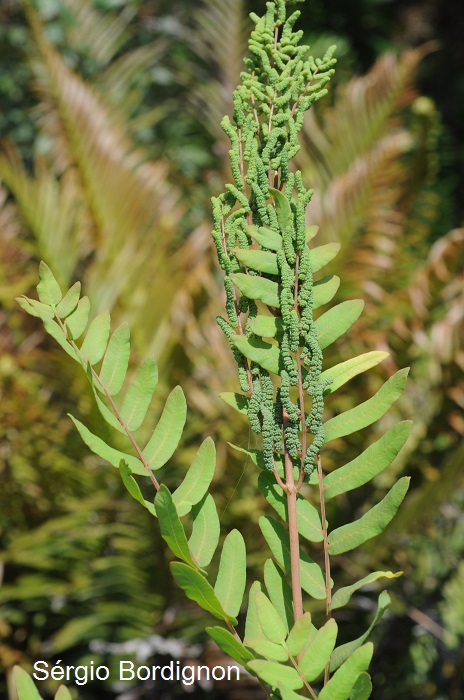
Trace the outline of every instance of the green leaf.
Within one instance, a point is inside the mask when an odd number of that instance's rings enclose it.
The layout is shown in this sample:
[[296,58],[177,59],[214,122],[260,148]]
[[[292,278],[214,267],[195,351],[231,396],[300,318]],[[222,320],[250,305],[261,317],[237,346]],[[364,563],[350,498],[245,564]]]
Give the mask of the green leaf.
[[319,226],[315,225],[311,225],[306,227],[306,243],[309,243],[317,234],[319,230]]
[[272,559],[267,559],[264,566],[264,579],[267,592],[270,599],[274,607],[277,611],[288,632],[294,620],[293,607],[293,599],[292,592],[283,572]]
[[270,252],[250,249],[233,248],[232,251],[239,261],[245,266],[257,271],[273,275],[278,275],[279,272],[276,255]]
[[342,607],[349,602],[353,593],[364,586],[369,584],[381,578],[386,578],[390,579],[400,577],[403,572],[377,571],[366,576],[360,580],[349,586],[343,587],[336,591],[332,598],[332,602],[330,608],[332,610]]
[[271,338],[275,338],[278,333],[283,331],[283,323],[282,319],[270,316],[259,315],[254,318],[250,319],[249,323],[253,333],[259,336]]
[[314,298],[313,309],[316,309],[330,301],[335,296],[340,284],[340,277],[332,275],[324,278],[321,280],[314,283]]
[[333,530],[329,535],[328,540],[331,555],[339,554],[353,549],[369,539],[374,537],[382,532],[395,515],[408,490],[410,479],[409,477],[403,477],[394,485],[380,503],[372,508],[358,520]]
[[87,325],[90,311],[90,302],[87,296],[85,296],[80,299],[74,312],[67,317],[65,321],[65,324],[71,339],[76,340],[83,334]]
[[207,437],[203,442],[197,452],[191,466],[188,471],[183,481],[173,494],[173,500],[176,506],[177,511],[181,517],[190,512],[192,506],[200,502],[210,486],[214,473],[216,462],[216,452],[214,443],[211,437]]
[[261,300],[265,304],[276,308],[280,307],[278,284],[266,278],[258,276],[251,276],[244,273],[234,273],[229,275],[230,278],[239,290],[249,299]]
[[372,658],[373,650],[373,645],[368,643],[357,649],[353,654],[336,672],[324,687],[319,694],[319,700],[349,700],[351,692],[360,674],[366,671]]
[[189,547],[199,566],[202,567],[209,565],[218,545],[220,532],[220,526],[219,519],[213,497],[207,493],[200,502],[192,508],[193,522],[192,532],[189,541]]
[[341,303],[333,307],[319,317],[315,322],[318,335],[318,342],[321,349],[324,349],[344,334],[355,322],[360,316],[364,307],[364,301],[360,300],[350,300]]
[[152,356],[144,360],[140,365],[135,378],[124,399],[121,410],[121,416],[130,431],[135,431],[140,427],[144,420],[158,382],[158,370],[156,362]]
[[371,695],[373,689],[371,679],[368,673],[362,672],[358,677],[354,685],[350,695],[350,700],[367,700]]
[[324,478],[324,494],[326,500],[356,488],[366,483],[391,464],[407,440],[413,421],[402,421],[391,428],[377,441],[369,446],[362,454],[347,464],[333,471]]
[[166,486],[162,484],[155,497],[155,507],[160,526],[161,533],[168,546],[175,555],[194,568],[198,568],[196,563],[193,559],[190,551],[184,529],[181,522],[171,495]]
[[[96,389],[99,387],[94,384],[91,378],[91,384],[97,406],[101,414],[107,423],[119,432],[128,437],[123,427],[112,411],[108,408],[98,395]],[[88,366],[90,370],[91,369],[89,364]]]
[[49,267],[41,260],[39,267],[39,273],[40,281],[37,286],[37,290],[39,298],[42,303],[47,304],[54,307],[62,300],[62,292],[59,285]]
[[320,381],[330,377],[333,381],[325,388],[324,395],[332,393],[343,385],[353,377],[377,365],[390,355],[388,352],[380,351],[371,351],[350,359],[322,372],[320,376]]
[[63,319],[70,315],[76,308],[79,301],[80,294],[81,290],[81,283],[78,281],[69,289],[62,299],[58,304],[56,308],[56,312],[59,318]]
[[262,586],[258,581],[254,581],[250,588],[248,600],[248,606],[246,615],[244,643],[247,644],[248,639],[252,639],[265,638],[264,632],[263,632],[258,618],[255,598],[256,590],[262,591]]
[[255,658],[241,642],[226,629],[219,627],[206,627],[206,631],[216,643],[222,651],[244,666],[251,660]]
[[181,562],[172,562],[170,566],[172,574],[177,583],[184,591],[188,598],[196,602],[205,610],[209,612],[219,619],[228,621],[233,625],[237,625],[237,620],[229,615],[225,612],[216,596],[212,587],[200,572]]
[[186,419],[187,409],[185,397],[181,387],[177,386],[172,391],[168,397],[160,419],[152,434],[150,439],[143,451],[143,455],[149,464],[151,468],[155,470],[163,466],[172,456],[181,438]]
[[278,251],[283,247],[283,241],[281,235],[277,232],[275,232],[270,229],[263,227],[249,226],[245,226],[246,232],[256,240],[261,246],[270,250]]
[[110,395],[113,396],[117,395],[122,388],[128,367],[130,352],[130,332],[128,324],[124,322],[112,334],[105,353],[100,373],[100,379]]
[[306,650],[298,664],[299,670],[309,682],[315,680],[323,671],[329,660],[335,646],[338,630],[337,625],[334,619],[329,619],[324,626],[320,628],[311,640]]
[[[309,503],[306,499],[300,496],[297,500],[298,532],[308,540],[314,542],[319,542],[323,541],[322,526],[319,514],[316,508]],[[287,506],[287,499],[282,490],[276,482],[274,475],[268,472],[263,472],[258,479],[258,488],[278,514],[283,520],[288,521]]]
[[227,536],[224,543],[221,555],[217,579],[214,589],[214,593],[225,611],[230,615],[235,617],[239,612],[242,603],[246,581],[246,552],[245,543],[243,537],[239,531],[234,529]]
[[286,230],[288,226],[293,226],[293,216],[289,201],[286,197],[280,190],[273,188],[269,188],[270,194],[274,197],[276,208],[276,212],[279,225],[282,232]]
[[72,697],[68,689],[63,685],[61,685],[58,690],[55,696],[55,700],[72,700]]
[[249,398],[243,395],[237,393],[229,392],[223,392],[218,395],[227,403],[227,404],[243,415],[247,415],[248,409]]
[[27,672],[18,666],[15,666],[13,670],[13,679],[18,695],[18,700],[42,700],[36,688],[32,679]]
[[358,406],[339,415],[326,422],[324,426],[325,432],[325,444],[336,438],[345,436],[351,434],[368,426],[375,422],[385,414],[402,393],[406,384],[409,367],[398,371],[384,383],[374,396]]
[[110,315],[108,311],[104,311],[93,319],[90,324],[80,350],[82,355],[86,358],[91,365],[97,364],[102,358],[106,350],[110,333]]
[[52,336],[65,352],[73,358],[77,362],[82,365],[82,361],[79,355],[75,349],[67,339],[63,331],[59,325],[54,321],[44,317],[43,322],[44,327],[48,334]]
[[144,499],[140,489],[136,481],[132,475],[132,471],[128,466],[126,461],[123,458],[120,463],[119,468],[122,480],[127,490],[131,496],[148,510],[152,515],[156,515],[155,508],[152,503]]
[[339,243],[333,242],[311,249],[310,254],[311,264],[313,273],[317,272],[321,269],[333,259],[334,259],[340,250],[341,246]]
[[[287,573],[290,573],[290,548],[288,531],[279,523],[269,516],[262,516],[259,520],[259,524],[262,532],[270,548],[272,553],[278,564],[284,568]],[[325,584],[324,576],[320,566],[313,561],[305,552],[300,551],[300,563],[301,585],[304,590],[317,600],[321,600],[326,598]]]
[[361,646],[368,637],[374,627],[382,617],[384,613],[391,604],[391,600],[389,594],[383,590],[378,599],[377,612],[371,624],[366,632],[358,638],[340,646],[334,652],[331,659],[330,668],[330,672],[332,673],[341,666],[342,663],[351,656],[355,650]]
[[32,299],[30,299],[22,294],[20,297],[14,297],[20,307],[29,314],[42,320],[54,318],[54,313],[50,306],[46,305],[39,301]]
[[287,648],[292,656],[296,657],[305,649],[313,635],[312,632],[311,613],[305,612],[294,625],[291,630],[287,640]]
[[247,646],[259,655],[269,660],[281,662],[285,662],[288,661],[288,654],[284,647],[270,641],[267,639],[260,638],[256,639],[247,639]]
[[297,671],[293,668],[272,661],[260,660],[249,661],[248,667],[266,683],[277,689],[279,681],[292,690],[297,690],[303,687],[303,681]]
[[233,335],[232,341],[239,351],[249,359],[255,362],[268,371],[279,375],[279,370],[280,350],[278,346],[272,345],[258,338],[247,338],[242,335]]
[[256,590],[255,599],[258,617],[262,630],[269,641],[277,645],[284,645],[287,634],[287,628],[277,611],[267,597],[262,591]]
[[76,427],[84,443],[97,455],[108,462],[114,467],[118,468],[122,459],[127,463],[133,473],[145,476],[148,476],[148,473],[139,459],[109,446],[106,442],[94,434],[83,424],[77,419],[70,414],[68,414]]

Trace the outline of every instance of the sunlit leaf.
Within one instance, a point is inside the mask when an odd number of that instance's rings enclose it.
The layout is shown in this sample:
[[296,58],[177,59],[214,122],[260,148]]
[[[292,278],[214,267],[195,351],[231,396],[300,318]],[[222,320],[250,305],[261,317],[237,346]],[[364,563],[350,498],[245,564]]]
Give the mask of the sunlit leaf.
[[249,323],[252,330],[255,334],[263,337],[274,338],[278,333],[283,331],[283,320],[272,316],[259,315],[254,318],[250,319]]
[[245,229],[249,235],[251,235],[261,246],[270,250],[278,251],[282,248],[283,242],[281,235],[276,232],[264,227],[246,226]]
[[[278,309],[280,305],[278,284],[266,278],[257,276],[251,276],[244,273],[235,273],[228,275],[239,290],[248,298],[260,300],[267,305]],[[325,290],[320,292],[323,294]]]
[[155,359],[151,357],[144,360],[140,365],[135,378],[124,399],[121,409],[121,416],[130,431],[135,431],[140,427],[144,420],[152,399],[158,380],[158,368]]
[[192,506],[198,503],[203,497],[207,491],[211,483],[214,473],[216,462],[216,451],[214,443],[212,439],[208,437],[204,441],[198,450],[192,463],[183,481],[173,494],[173,500],[180,517],[190,512]]
[[298,664],[299,669],[308,681],[315,680],[323,671],[329,660],[335,646],[338,630],[337,625],[334,619],[329,619],[317,632],[312,638]]
[[265,561],[264,570],[264,579],[267,593],[274,607],[277,611],[288,632],[294,620],[293,607],[293,598],[290,586],[283,572],[271,558]]
[[319,700],[349,700],[351,692],[359,675],[367,670],[373,654],[373,645],[368,643],[357,649],[347,661],[338,669],[319,694]]
[[127,323],[123,323],[112,333],[104,356],[100,374],[100,379],[110,395],[114,396],[118,394],[123,385],[128,366],[130,354],[130,331]]
[[59,285],[49,267],[41,260],[39,267],[39,273],[40,281],[37,286],[37,290],[39,298],[42,303],[54,306],[58,305],[62,298],[62,292]]
[[332,275],[324,278],[319,281],[314,283],[314,299],[313,308],[316,309],[330,301],[335,296],[340,284],[340,278]]
[[214,590],[216,596],[225,611],[230,615],[235,617],[239,613],[243,598],[246,581],[246,554],[245,543],[241,534],[238,530],[234,529],[226,537],[221,554],[218,574]]
[[144,499],[136,480],[132,477],[132,471],[123,458],[120,463],[119,468],[122,480],[127,490],[131,496],[148,510],[152,515],[156,515],[154,504]]
[[40,695],[37,690],[32,679],[27,672],[18,666],[15,666],[13,670],[13,677],[18,695],[18,700],[42,700]]
[[287,647],[292,656],[297,657],[307,646],[314,635],[312,627],[311,616],[310,612],[305,612],[292,627],[286,642],[287,643]]
[[389,571],[377,571],[368,575],[351,585],[341,588],[335,592],[332,598],[331,610],[342,607],[349,602],[354,592],[355,592],[364,586],[369,584],[381,578],[387,578],[389,579],[396,578],[402,575],[402,572],[398,572],[394,573]]
[[220,627],[206,627],[206,631],[212,638],[223,652],[245,666],[249,660],[255,659],[254,658],[253,654],[249,652],[247,648],[233,635],[227,630]]
[[336,257],[341,248],[340,243],[333,242],[311,249],[311,265],[313,273],[316,273],[332,260]]
[[321,373],[320,380],[331,378],[332,380],[331,384],[326,387],[324,394],[330,394],[342,386],[353,377],[377,365],[390,355],[388,352],[380,351],[372,351],[350,359],[338,364],[331,368]]
[[223,392],[219,394],[222,399],[230,406],[243,415],[247,415],[249,399],[244,395],[236,393],[230,392]]
[[72,339],[75,340],[79,338],[84,332],[88,322],[90,307],[90,302],[87,296],[83,296],[79,301],[75,311],[66,318],[65,323],[67,329]]
[[341,303],[333,307],[319,317],[315,322],[318,335],[318,343],[323,350],[344,334],[360,316],[364,307],[364,301],[360,300],[350,300]]
[[275,374],[279,374],[279,369],[280,349],[276,346],[268,343],[257,338],[251,338],[249,339],[242,335],[234,335],[232,338],[233,343],[240,351],[244,355],[253,362],[255,362],[265,369]]
[[216,507],[213,497],[209,493],[204,496],[202,500],[192,508],[193,523],[191,535],[189,539],[189,547],[199,566],[204,567],[209,565],[218,545],[220,532],[220,525]]
[[190,551],[184,529],[180,520],[174,503],[171,495],[166,486],[162,484],[155,498],[155,507],[160,526],[162,536],[173,553],[179,558],[191,566],[197,568]]
[[371,695],[373,689],[371,679],[368,673],[362,672],[358,677],[354,685],[350,695],[350,700],[367,700]]
[[76,308],[79,300],[81,289],[81,283],[78,281],[69,289],[61,300],[58,304],[56,308],[56,312],[59,318],[63,319],[70,315]]
[[277,611],[264,593],[256,590],[255,599],[258,617],[262,630],[269,641],[277,645],[284,645],[287,634],[287,628]]
[[263,680],[274,688],[277,688],[279,681],[292,690],[297,690],[303,687],[303,681],[298,673],[295,669],[276,662],[263,660],[255,660],[249,662],[248,667]]
[[[298,532],[308,540],[314,542],[320,542],[323,540],[322,527],[318,510],[304,498],[300,496],[297,500],[298,528]],[[277,483],[273,474],[264,471],[258,478],[258,488],[278,514],[284,521],[288,521],[287,510],[287,498]]]
[[170,566],[173,576],[177,583],[184,591],[188,598],[196,602],[205,610],[209,612],[219,619],[228,621],[233,625],[237,625],[237,620],[229,615],[224,611],[211,586],[201,573],[182,562],[172,562]]
[[282,233],[290,226],[293,224],[293,216],[289,201],[286,197],[280,190],[273,188],[269,188],[270,194],[274,197],[278,222]]
[[170,459],[176,448],[181,438],[186,419],[187,409],[185,397],[181,387],[177,386],[172,391],[168,397],[159,421],[152,434],[149,441],[143,451],[144,457],[150,465],[151,468],[155,470],[164,465]]
[[110,315],[108,311],[104,311],[93,319],[89,326],[80,350],[84,358],[86,358],[91,365],[97,364],[102,358],[107,348],[110,332]]
[[271,252],[249,249],[234,248],[232,251],[239,261],[245,266],[257,271],[273,275],[278,275],[279,272],[276,255]]

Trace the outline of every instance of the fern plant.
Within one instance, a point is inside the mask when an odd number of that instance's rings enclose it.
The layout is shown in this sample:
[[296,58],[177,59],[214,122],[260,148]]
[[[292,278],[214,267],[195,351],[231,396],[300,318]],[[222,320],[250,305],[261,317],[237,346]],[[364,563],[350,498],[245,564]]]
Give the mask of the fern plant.
[[[167,464],[179,442],[186,419],[186,404],[182,389],[175,387],[147,444],[140,444],[137,438],[158,382],[157,366],[153,357],[143,361],[122,402],[117,398],[124,385],[129,362],[130,342],[128,325],[123,324],[110,335],[110,315],[104,311],[88,325],[90,303],[77,282],[64,294],[46,263],[40,264],[39,300],[18,298],[23,310],[42,319],[45,329],[86,372],[104,421],[127,438],[128,452],[113,448],[72,416],[75,425],[88,447],[119,470],[129,494],[158,519],[161,534],[176,560],[171,563],[172,576],[186,595],[223,624],[205,629],[219,647],[257,677],[268,698],[288,700],[309,696],[315,700],[365,700],[373,689],[368,670],[374,648],[367,637],[390,603],[388,592],[380,592],[376,615],[369,629],[352,641],[341,643],[334,611],[348,604],[353,594],[362,587],[400,574],[378,570],[343,588],[337,588],[331,576],[332,558],[349,551],[381,532],[393,518],[406,493],[410,479],[400,478],[381,501],[357,520],[333,529],[327,521],[327,502],[367,483],[390,464],[406,441],[410,427],[408,420],[395,425],[351,462],[337,469],[325,463],[324,450],[326,444],[369,426],[385,414],[405,388],[407,370],[399,370],[368,400],[323,422],[325,400],[355,376],[379,364],[388,353],[370,351],[326,370],[322,351],[343,335],[360,316],[364,302],[350,299],[315,317],[315,313],[334,298],[341,280],[334,276],[316,277],[339,251],[339,244],[311,245],[318,227],[306,224],[306,210],[312,195],[290,163],[299,150],[298,139],[306,111],[325,94],[335,61],[332,46],[321,60],[308,57],[308,47],[300,45],[301,33],[293,30],[299,11],[286,15],[290,0],[268,1],[265,16],[250,15],[256,24],[249,43],[250,56],[233,97],[234,118],[225,117],[221,124],[231,143],[229,154],[233,180],[222,195],[213,198],[213,238],[224,277],[226,317],[217,318],[235,356],[241,393],[223,393],[224,401],[248,418],[252,430],[261,436],[261,449],[244,450],[260,470],[258,487],[278,517],[265,515],[259,524],[272,556],[265,562],[262,580],[251,582],[243,634],[238,619],[246,587],[246,544],[239,530],[230,531],[223,542],[216,580],[212,582],[210,566],[219,544],[220,526],[216,506],[209,489],[215,470],[215,446],[209,437],[202,443],[181,485],[172,494],[156,472]],[[154,488],[154,501],[145,496],[135,477],[146,477]],[[31,699],[26,681],[20,700]]]

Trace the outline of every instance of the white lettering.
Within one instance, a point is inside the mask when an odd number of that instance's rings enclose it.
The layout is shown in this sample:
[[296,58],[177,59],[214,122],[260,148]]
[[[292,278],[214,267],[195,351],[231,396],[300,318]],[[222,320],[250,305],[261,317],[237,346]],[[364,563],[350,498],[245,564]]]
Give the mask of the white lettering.
[[[122,681],[125,680],[134,680],[135,676],[134,670],[134,663],[131,661],[120,661],[119,679]],[[125,675],[129,672],[129,676]],[[126,667],[128,667],[127,669],[126,671]]]
[[[44,661],[38,661],[34,663],[33,670],[34,668],[33,678],[36,680],[47,680],[49,677],[48,667],[48,663]],[[37,675],[37,672],[44,674],[42,675]]]

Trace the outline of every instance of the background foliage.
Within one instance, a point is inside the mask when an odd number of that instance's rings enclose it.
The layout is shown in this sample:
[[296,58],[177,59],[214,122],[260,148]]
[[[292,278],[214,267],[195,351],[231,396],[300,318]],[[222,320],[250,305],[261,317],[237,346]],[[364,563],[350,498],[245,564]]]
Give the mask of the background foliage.
[[[18,661],[26,667],[38,658],[71,662],[108,657],[111,642],[113,663],[125,643],[155,635],[198,641],[202,623],[167,581],[163,548],[149,520],[126,497],[116,474],[84,449],[65,413],[71,409],[97,432],[106,430],[93,408],[86,384],[72,365],[14,305],[13,297],[34,287],[38,259],[44,258],[65,285],[82,278],[96,314],[107,307],[115,320],[128,320],[139,359],[153,351],[160,365],[161,401],[177,382],[185,387],[189,408],[186,437],[172,465],[172,484],[206,434],[217,439],[219,464],[215,482],[225,530],[237,526],[252,547],[249,567],[263,562],[256,524],[265,504],[256,489],[253,468],[226,447],[229,440],[247,447],[253,440],[216,395],[235,388],[233,363],[214,319],[220,307],[220,283],[210,247],[210,196],[221,191],[227,165],[227,144],[219,126],[239,74],[249,26],[245,0],[205,0],[193,9],[187,0],[118,3],[110,0],[36,0],[36,4],[2,0],[0,7],[0,91],[2,95],[0,174],[0,479],[0,534],[3,566],[0,663],[6,673],[0,693],[5,694],[8,669]],[[463,78],[462,15],[455,0],[445,3],[354,0],[351,4],[313,0],[304,5],[303,25],[316,55],[337,42],[339,66],[331,95],[306,125],[299,166],[318,197],[309,209],[325,240],[342,242],[343,294],[366,298],[366,311],[351,338],[350,355],[374,347],[392,352],[388,373],[411,364],[409,389],[398,408],[398,417],[415,419],[413,435],[396,464],[396,477],[405,469],[413,476],[411,492],[398,519],[375,546],[340,564],[359,578],[369,568],[397,567],[406,573],[393,588],[394,611],[385,616],[373,668],[377,700],[416,698],[458,699],[464,663],[463,477],[463,286],[462,171]],[[371,395],[386,377],[374,374],[353,381],[341,400],[343,410]],[[368,626],[375,605],[373,596],[363,593],[347,611],[354,630]],[[331,459],[346,461],[361,450],[358,436],[335,443]],[[367,500],[364,492],[358,501],[347,498],[330,517],[335,523]],[[102,684],[80,691],[85,700],[103,696]],[[373,501],[392,483],[378,476]],[[335,344],[331,364],[346,358],[344,346]],[[119,691],[107,686],[107,698]]]

